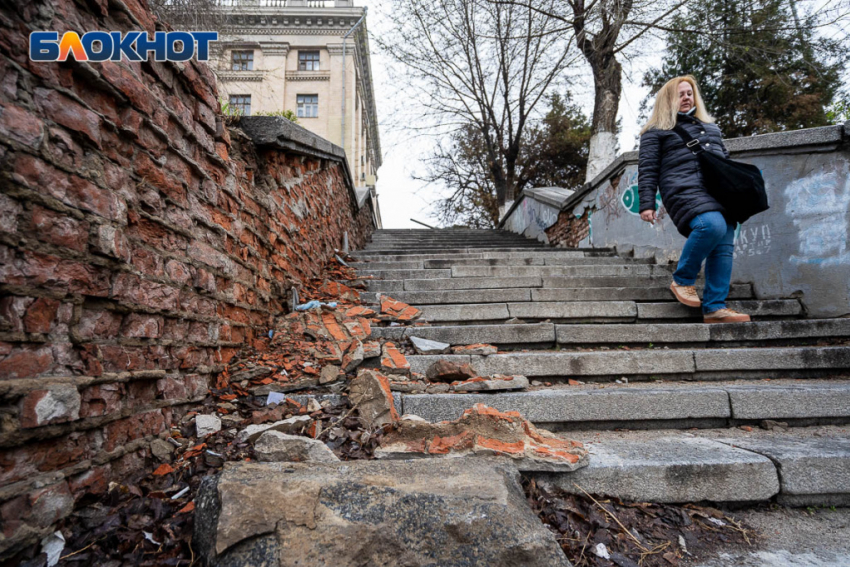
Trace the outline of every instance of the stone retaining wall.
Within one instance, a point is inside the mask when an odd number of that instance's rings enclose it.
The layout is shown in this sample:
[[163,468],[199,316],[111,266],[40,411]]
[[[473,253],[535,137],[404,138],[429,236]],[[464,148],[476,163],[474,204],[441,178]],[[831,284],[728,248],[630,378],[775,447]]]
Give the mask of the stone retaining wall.
[[291,288],[316,275],[347,234],[352,249],[363,245],[374,226],[370,201],[359,202],[341,150],[278,118],[258,119],[267,135],[264,140],[222,123],[214,78],[204,63],[33,63],[28,58],[28,34],[34,30],[156,30],[155,23],[143,0],[102,0],[83,4],[69,0],[41,0],[0,6],[0,464],[0,556],[37,538],[70,512],[75,500],[107,490],[108,483],[144,466],[149,442],[206,395],[210,380],[244,344],[260,347],[275,315],[285,311]]

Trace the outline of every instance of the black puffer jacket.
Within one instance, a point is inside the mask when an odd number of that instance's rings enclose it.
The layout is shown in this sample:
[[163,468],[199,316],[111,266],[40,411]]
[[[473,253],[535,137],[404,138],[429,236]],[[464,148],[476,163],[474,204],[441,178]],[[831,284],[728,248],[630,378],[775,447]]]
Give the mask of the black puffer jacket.
[[[672,130],[651,129],[640,137],[638,175],[640,212],[648,209],[655,210],[656,193],[659,188],[663,204],[680,233],[687,237],[691,231],[689,223],[697,215],[711,211],[719,211],[725,214],[723,207],[706,191],[698,158],[687,148],[679,135]],[[706,150],[728,157],[728,152],[723,144],[721,130],[714,124],[703,123],[694,117],[678,114],[678,123],[693,137],[698,139]]]

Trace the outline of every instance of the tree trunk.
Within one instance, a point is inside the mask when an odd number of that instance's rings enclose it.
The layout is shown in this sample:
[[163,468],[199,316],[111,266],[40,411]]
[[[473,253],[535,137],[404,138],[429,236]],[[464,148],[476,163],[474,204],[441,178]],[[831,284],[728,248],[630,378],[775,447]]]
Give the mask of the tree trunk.
[[589,155],[585,182],[591,181],[615,158],[617,129],[616,125],[619,102],[622,91],[621,76],[621,66],[612,52],[587,57],[593,71],[595,88],[595,100],[591,131]]

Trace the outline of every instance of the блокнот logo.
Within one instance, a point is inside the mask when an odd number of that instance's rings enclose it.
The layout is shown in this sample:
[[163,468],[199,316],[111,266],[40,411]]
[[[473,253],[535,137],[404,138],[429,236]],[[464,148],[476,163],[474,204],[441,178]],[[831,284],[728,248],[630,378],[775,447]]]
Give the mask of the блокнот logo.
[[70,54],[78,61],[119,61],[123,58],[129,61],[141,61],[149,59],[148,54],[152,51],[154,61],[187,61],[197,54],[197,60],[205,61],[209,59],[209,43],[218,40],[218,32],[205,31],[199,32],[155,32],[152,40],[146,32],[132,31],[124,33],[120,32],[90,31],[81,36],[75,32],[65,32],[60,42],[58,32],[43,31],[30,33],[30,60],[41,62],[65,61]]

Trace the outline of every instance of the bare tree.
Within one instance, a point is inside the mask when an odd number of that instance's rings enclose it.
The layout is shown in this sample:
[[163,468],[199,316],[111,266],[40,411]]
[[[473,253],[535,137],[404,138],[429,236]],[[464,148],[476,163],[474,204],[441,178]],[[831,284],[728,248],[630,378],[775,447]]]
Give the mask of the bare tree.
[[[416,118],[409,121],[410,127],[445,139],[465,128],[472,128],[483,152],[481,164],[492,181],[499,206],[514,199],[517,189],[517,163],[526,130],[547,90],[569,64],[570,41],[557,34],[558,23],[540,11],[519,5],[498,4],[484,0],[390,0],[386,14],[390,32],[374,38],[381,49],[393,59],[403,65],[406,103],[416,108]],[[557,0],[537,0],[544,9],[554,9]]]
[[[496,4],[522,6],[569,27],[575,35],[575,41],[590,66],[594,80],[595,97],[592,121],[592,133],[586,178],[589,182],[615,158],[617,117],[622,90],[622,67],[617,57],[623,57],[643,39],[662,31],[684,31],[670,22],[689,4],[686,0],[567,0],[548,9],[535,0],[487,0]],[[845,23],[848,13],[846,0],[817,0],[818,7],[810,11],[810,18],[803,24],[811,29]],[[734,35],[738,30],[730,29],[722,22],[713,22],[687,31],[708,36],[720,50],[729,49],[735,40]],[[800,19],[795,16],[786,29],[800,29]],[[789,0],[796,15],[797,5],[804,0]],[[731,31],[732,39],[728,44]]]

